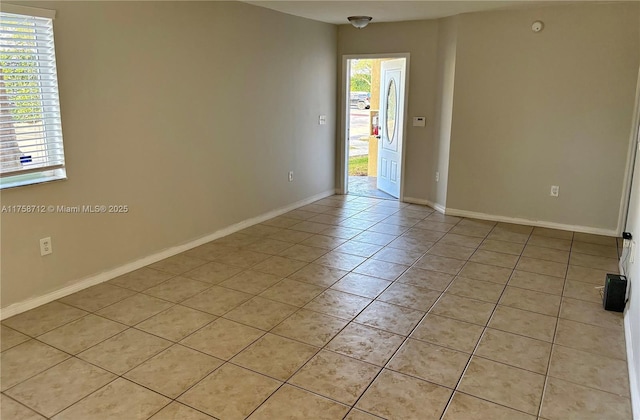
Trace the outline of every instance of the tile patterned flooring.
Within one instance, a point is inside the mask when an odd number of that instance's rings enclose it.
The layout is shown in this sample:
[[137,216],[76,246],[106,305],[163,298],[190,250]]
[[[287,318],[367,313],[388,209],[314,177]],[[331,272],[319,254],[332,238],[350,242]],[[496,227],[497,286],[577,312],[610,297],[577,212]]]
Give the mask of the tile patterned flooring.
[[631,419],[622,315],[603,311],[596,286],[603,283],[604,273],[617,271],[617,244],[615,238],[444,216],[427,207],[355,196],[333,196],[1,322],[1,407],[3,419],[229,419],[499,419]]

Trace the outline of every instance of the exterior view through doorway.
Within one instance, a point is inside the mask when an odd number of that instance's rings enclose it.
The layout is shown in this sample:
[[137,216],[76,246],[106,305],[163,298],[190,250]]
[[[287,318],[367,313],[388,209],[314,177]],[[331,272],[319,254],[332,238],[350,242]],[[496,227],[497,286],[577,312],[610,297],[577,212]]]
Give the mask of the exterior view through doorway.
[[387,199],[402,199],[402,179],[406,97],[405,90],[407,75],[408,54],[397,54],[386,56],[345,56],[343,61],[344,95],[344,143],[344,159],[342,163],[344,167],[343,191],[350,194]]

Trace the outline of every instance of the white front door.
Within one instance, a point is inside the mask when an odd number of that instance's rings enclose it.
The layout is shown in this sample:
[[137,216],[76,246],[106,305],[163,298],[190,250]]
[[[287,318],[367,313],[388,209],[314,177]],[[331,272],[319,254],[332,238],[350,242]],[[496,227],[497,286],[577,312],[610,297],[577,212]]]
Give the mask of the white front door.
[[407,60],[403,58],[381,62],[380,108],[379,115],[380,133],[378,161],[378,169],[377,188],[396,198],[400,197],[400,184],[404,120],[405,70]]

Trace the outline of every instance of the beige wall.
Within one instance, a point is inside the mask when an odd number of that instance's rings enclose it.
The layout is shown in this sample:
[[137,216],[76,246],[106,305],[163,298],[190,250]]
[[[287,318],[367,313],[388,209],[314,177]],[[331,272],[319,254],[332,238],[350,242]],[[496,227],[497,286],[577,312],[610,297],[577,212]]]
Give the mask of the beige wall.
[[[640,3],[616,4],[587,4],[462,15],[459,22],[447,208],[613,230],[617,225],[632,118],[639,54]],[[542,20],[546,26],[541,33],[533,33],[529,27],[534,20]],[[549,195],[551,185],[560,185],[560,195],[557,199]]]
[[[2,307],[61,288],[86,277],[206,235],[233,224],[334,188],[335,145],[336,27],[237,2],[142,2],[138,3],[64,2],[27,3],[29,5],[58,10],[54,23],[68,180],[2,191],[2,204],[127,204],[131,210],[125,215],[78,215],[72,214],[2,215],[1,287]],[[39,256],[39,238],[52,236],[54,254],[44,257]],[[318,126],[318,114],[328,115],[327,125]],[[287,182],[287,171],[294,170],[294,183]]]
[[[413,127],[409,124],[407,128],[404,145],[406,149],[404,197],[427,198],[431,186],[424,181],[434,172],[428,157],[433,154],[433,119],[435,115],[436,68],[435,61],[437,46],[437,35],[438,25],[437,21],[412,21],[410,22],[386,23],[372,24],[362,30],[355,29],[350,25],[339,25],[338,30],[338,52],[340,61],[343,55],[358,54],[410,53],[409,74],[409,83],[406,90],[408,97],[408,110],[405,117],[420,116],[427,116],[427,127]],[[339,181],[339,168],[336,168],[336,174]],[[342,74],[340,68],[337,74]]]

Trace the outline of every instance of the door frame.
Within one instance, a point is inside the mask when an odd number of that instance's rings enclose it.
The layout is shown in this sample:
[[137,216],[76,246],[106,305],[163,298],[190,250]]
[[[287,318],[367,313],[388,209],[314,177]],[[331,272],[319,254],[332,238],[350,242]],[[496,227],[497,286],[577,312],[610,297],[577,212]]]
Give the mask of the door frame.
[[349,78],[350,70],[349,60],[358,59],[405,58],[405,78],[403,123],[403,142],[401,154],[401,164],[400,195],[398,199],[400,202],[404,202],[404,184],[406,167],[405,162],[408,127],[408,109],[410,61],[410,53],[381,53],[379,54],[350,54],[342,55],[342,65],[340,89],[340,110],[339,159],[338,163],[339,175],[339,187],[336,192],[339,194],[348,194],[348,156],[349,156],[347,132],[349,128],[350,100],[349,94],[350,90],[350,82]]

